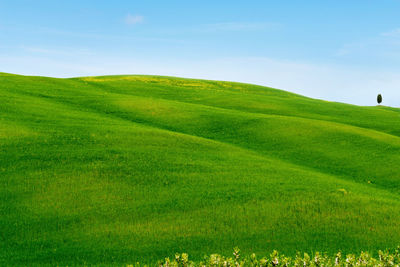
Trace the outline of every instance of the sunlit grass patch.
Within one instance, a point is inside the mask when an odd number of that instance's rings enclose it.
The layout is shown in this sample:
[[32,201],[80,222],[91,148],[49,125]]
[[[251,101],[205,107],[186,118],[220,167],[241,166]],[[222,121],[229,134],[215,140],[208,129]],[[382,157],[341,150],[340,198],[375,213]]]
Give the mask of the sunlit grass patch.
[[8,121],[2,120],[0,118],[0,138],[4,139],[23,138],[23,137],[36,136],[38,133],[31,129],[27,127],[19,125],[16,123]]

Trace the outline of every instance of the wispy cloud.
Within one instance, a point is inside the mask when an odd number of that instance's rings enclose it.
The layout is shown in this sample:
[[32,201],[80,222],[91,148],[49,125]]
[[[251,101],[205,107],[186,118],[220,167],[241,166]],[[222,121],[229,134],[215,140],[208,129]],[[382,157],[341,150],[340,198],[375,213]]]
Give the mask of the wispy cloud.
[[78,55],[93,55],[93,54],[90,50],[86,49],[81,49],[61,48],[62,49],[56,48],[48,48],[40,47],[24,46],[20,46],[21,49],[30,53],[36,54],[55,55],[63,56]]
[[129,25],[133,25],[143,23],[144,19],[144,16],[138,15],[134,15],[128,14],[125,18],[125,23]]
[[370,41],[366,42],[360,42],[345,44],[337,51],[336,50],[335,56],[346,56],[352,54],[356,51],[360,51],[365,50],[368,45],[371,45]]
[[344,44],[336,51],[335,56],[341,57],[342,56],[352,56],[356,55],[360,56],[364,55],[364,57],[373,58],[371,57],[390,59],[394,60],[394,56],[398,60],[400,52],[400,28],[398,28],[390,31],[382,32],[374,36],[371,36],[368,38],[351,43]]
[[391,31],[385,32],[384,31],[381,35],[383,36],[392,37],[400,37],[400,28],[398,28]]
[[257,22],[223,22],[221,23],[207,24],[203,25],[203,30],[208,31],[253,31],[270,30],[274,30],[280,27],[281,27],[281,25],[277,23]]
[[[36,27],[29,30],[34,31],[39,34],[45,36],[45,38],[54,38],[57,36],[64,36],[72,38],[79,38],[91,40],[95,39],[108,41],[111,40],[138,41],[136,42],[150,42],[157,41],[155,42],[178,43],[187,43],[187,40],[174,38],[157,37],[157,36],[152,37],[148,37],[129,35],[123,35],[104,33],[80,32],[59,30],[54,28],[42,27]],[[20,48],[24,48],[36,50],[36,48],[32,47],[20,46]],[[43,50],[42,52],[53,50],[54,49],[47,49],[38,48],[38,50]],[[23,33],[22,29],[16,29],[13,31]]]

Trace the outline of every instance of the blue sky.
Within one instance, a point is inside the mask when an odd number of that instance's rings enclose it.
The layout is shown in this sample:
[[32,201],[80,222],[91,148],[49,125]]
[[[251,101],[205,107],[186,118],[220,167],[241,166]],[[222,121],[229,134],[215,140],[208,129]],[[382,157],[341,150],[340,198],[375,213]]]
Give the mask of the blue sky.
[[12,73],[61,77],[113,74],[153,74],[247,82],[275,87],[312,97],[364,105],[375,105],[376,95],[382,93],[386,105],[400,107],[400,0],[337,0],[315,1],[311,0],[217,1],[89,1],[37,1],[0,0],[0,71]]

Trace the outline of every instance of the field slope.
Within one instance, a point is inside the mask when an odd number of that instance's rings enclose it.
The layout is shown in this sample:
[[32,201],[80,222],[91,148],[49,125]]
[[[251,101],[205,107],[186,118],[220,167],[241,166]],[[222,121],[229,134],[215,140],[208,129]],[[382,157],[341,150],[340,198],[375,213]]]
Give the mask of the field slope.
[[261,254],[274,249],[292,256],[297,251],[355,252],[393,247],[400,243],[400,110],[386,107],[363,107],[312,99],[280,90],[248,84],[151,76],[111,76],[62,79],[23,76],[0,73],[0,265],[23,265],[126,264],[138,261],[151,263],[177,252],[186,252],[196,259],[211,253],[230,254],[233,247],[239,246],[245,254],[253,252]]

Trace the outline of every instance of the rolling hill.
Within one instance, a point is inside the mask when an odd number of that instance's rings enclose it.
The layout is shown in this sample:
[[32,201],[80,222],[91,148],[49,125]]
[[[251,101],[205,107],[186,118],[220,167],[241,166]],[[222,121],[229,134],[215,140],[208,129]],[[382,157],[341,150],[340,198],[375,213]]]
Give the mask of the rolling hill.
[[382,106],[364,107],[313,99],[276,89],[248,84],[154,76],[109,76],[62,79],[24,76],[0,73],[0,264],[21,265],[127,264],[138,261],[151,263],[177,252],[186,252],[196,259],[211,253],[230,254],[233,247],[238,246],[245,253],[262,253],[275,249],[293,256],[296,251],[355,252],[393,247],[400,244],[400,110]]

